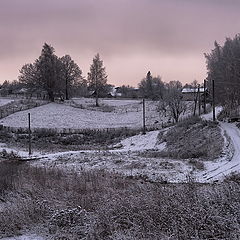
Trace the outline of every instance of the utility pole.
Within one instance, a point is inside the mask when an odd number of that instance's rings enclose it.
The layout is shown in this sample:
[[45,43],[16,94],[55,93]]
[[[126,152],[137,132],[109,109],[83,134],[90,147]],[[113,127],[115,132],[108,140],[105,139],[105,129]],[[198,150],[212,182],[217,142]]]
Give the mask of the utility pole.
[[28,113],[28,126],[29,140],[29,155],[33,154],[32,153],[31,144],[31,124],[30,119],[31,121],[30,117],[30,113]]
[[206,80],[204,80],[204,114],[206,114]]
[[143,134],[146,134],[146,130],[145,119],[145,100],[143,97]]
[[216,121],[215,110],[215,84],[213,79],[212,81],[212,101],[213,115],[213,121]]
[[200,85],[198,85],[198,104],[199,110],[198,108],[199,116],[201,115],[201,103],[200,90]]

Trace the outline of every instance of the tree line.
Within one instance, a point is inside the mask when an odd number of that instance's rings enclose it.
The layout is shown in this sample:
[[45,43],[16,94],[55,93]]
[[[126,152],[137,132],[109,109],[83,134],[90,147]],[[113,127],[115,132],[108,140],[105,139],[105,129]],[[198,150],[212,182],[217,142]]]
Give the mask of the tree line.
[[38,59],[37,59],[32,63],[24,64],[20,71],[19,82],[28,89],[33,92],[46,92],[50,101],[54,101],[55,98],[59,96],[67,100],[69,99],[72,91],[87,88],[95,91],[96,97],[96,103],[98,106],[98,98],[101,94],[101,91],[104,91],[107,84],[107,76],[103,62],[98,54],[93,58],[93,62],[90,67],[90,70],[86,80],[82,75],[82,71],[80,68],[68,54],[62,57],[56,56],[54,48],[50,44],[45,43],[42,49],[41,54]]
[[[78,65],[73,60],[69,54],[59,58],[55,53],[55,49],[50,44],[44,43],[41,54],[33,63],[24,64],[20,70],[19,81],[15,81],[12,83],[4,82],[3,86],[11,86],[13,89],[19,85],[26,88],[30,93],[46,93],[50,101],[54,101],[56,97],[68,100],[74,92],[80,92],[82,93],[91,91],[96,100],[96,106],[99,106],[99,98],[105,96],[113,86],[107,83],[107,76],[105,68],[99,54],[94,57],[86,79],[83,76],[82,71]],[[171,81],[168,83],[163,82],[160,76],[153,77],[150,70],[138,85],[138,89],[132,87],[123,85],[117,89],[124,97],[139,97],[154,100],[161,100],[161,107],[165,112],[170,109],[171,114],[176,121],[178,121],[180,114],[185,110],[185,106],[183,102],[181,93],[182,85],[180,81]]]
[[225,42],[222,46],[215,41],[214,45],[214,49],[209,53],[205,53],[207,68],[207,81],[208,89],[212,92],[212,84],[214,81],[215,89],[215,101],[225,107],[225,109],[233,109],[239,106],[240,100],[240,36],[238,33],[233,39],[229,38],[226,38]]

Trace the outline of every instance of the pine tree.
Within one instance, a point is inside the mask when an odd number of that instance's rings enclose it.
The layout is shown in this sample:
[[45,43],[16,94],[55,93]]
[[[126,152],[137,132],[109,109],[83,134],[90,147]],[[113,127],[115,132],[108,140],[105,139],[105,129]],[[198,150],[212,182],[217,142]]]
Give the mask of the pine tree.
[[57,71],[57,64],[59,64],[59,61],[57,57],[54,53],[54,48],[46,43],[45,43],[42,50],[41,55],[37,61],[36,62],[40,75],[40,80],[43,84],[44,89],[47,91],[50,101],[54,101],[54,100],[55,89],[57,85],[57,78],[58,74]]
[[207,62],[207,66],[208,74],[207,78],[208,84],[207,82],[207,87],[210,93],[212,88],[212,79],[215,83],[215,94],[216,102],[218,102],[225,106],[225,109],[235,109],[240,103],[240,42],[240,35],[236,35],[233,39],[227,38],[223,46],[221,46],[215,41],[214,45],[214,49],[210,53],[205,55]]
[[100,59],[100,55],[98,54],[93,58],[93,62],[90,67],[90,71],[88,74],[88,82],[90,89],[92,89],[94,92],[95,97],[96,101],[96,105],[98,108],[99,104],[99,97],[106,86],[107,84],[107,76],[105,68],[103,65],[103,61]]

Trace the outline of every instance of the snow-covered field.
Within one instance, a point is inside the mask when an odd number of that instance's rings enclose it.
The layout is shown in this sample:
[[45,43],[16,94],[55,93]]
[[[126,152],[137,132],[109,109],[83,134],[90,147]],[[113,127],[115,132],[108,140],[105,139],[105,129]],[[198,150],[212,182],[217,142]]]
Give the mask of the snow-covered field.
[[[146,153],[153,151],[159,152],[165,149],[167,142],[161,142],[158,137],[160,131],[153,131],[137,135],[127,138],[112,146],[113,150],[77,151],[46,153],[34,152],[31,156],[34,161],[30,161],[30,165],[51,168],[59,168],[70,172],[74,171],[78,172],[95,169],[105,170],[145,181],[162,182],[172,182],[176,183],[185,182],[191,177],[199,182],[211,182],[222,179],[233,171],[240,171],[240,130],[232,123],[221,122],[220,126],[224,140],[224,148],[221,156],[217,159],[213,161],[203,161],[205,170],[196,170],[189,160],[180,160],[164,158],[157,156],[159,155],[148,157]],[[100,128],[123,127],[140,127],[142,123],[142,116],[141,101],[137,100],[104,100],[104,104],[110,106],[114,107],[113,111],[106,112],[87,109],[87,106],[91,103],[84,100],[85,108],[78,108],[63,104],[52,103],[26,111],[19,112],[2,119],[1,124],[8,126],[21,127],[27,127],[27,113],[30,112],[32,117],[32,127],[56,128]],[[153,102],[147,102],[147,124],[151,124],[160,119],[166,121],[167,119],[161,118],[158,112],[156,111],[157,107]],[[9,153],[13,151],[23,159],[27,160],[31,159],[26,151],[19,151],[0,143],[0,152],[4,149]],[[35,234],[25,234],[25,235],[7,238],[1,240],[42,240],[45,238]],[[212,113],[201,116],[203,119],[212,120]],[[76,99],[77,104],[82,104],[82,100]],[[169,129],[163,129],[163,135]],[[222,110],[217,107],[216,112]]]
[[[71,102],[67,102],[63,104],[56,103],[52,103],[28,110],[15,113],[1,120],[0,123],[5,126],[16,127],[28,127],[28,113],[31,113],[31,124],[32,128],[61,128],[82,129],[89,128],[93,129],[100,128],[118,128],[123,127],[134,128],[138,128],[142,127],[142,118],[143,112],[141,100],[117,100],[107,99],[101,100],[102,108],[98,108],[94,107],[94,99],[84,99],[73,99]],[[146,122],[146,126],[161,126],[161,123],[165,123],[169,121],[170,117],[165,115],[160,111],[158,111],[158,102],[154,101],[146,101],[146,112],[145,116]],[[110,111],[103,111],[104,107],[111,107]],[[185,112],[185,117],[192,111],[189,107],[189,111]],[[78,107],[73,105],[78,103]]]
[[[165,143],[159,144],[157,138],[159,131],[153,131],[143,135],[137,135],[124,140],[115,146],[115,150],[107,151],[74,151],[62,153],[48,154],[35,153],[35,157],[42,159],[37,164],[51,165],[57,164],[57,165],[71,168],[86,169],[96,168],[112,170],[129,175],[147,175],[151,180],[162,179],[175,182],[178,181],[185,181],[187,176],[192,171],[192,167],[186,161],[156,158],[147,158],[139,155],[140,152],[150,150],[156,150],[160,151],[164,149]],[[65,128],[103,128],[118,127],[122,126],[126,127],[140,127],[142,123],[141,117],[142,113],[140,107],[142,103],[138,100],[127,100],[126,102],[121,100],[104,100],[110,105],[125,108],[125,112],[121,113],[116,110],[112,112],[93,111],[86,109],[76,108],[62,104],[52,103],[36,108],[30,110],[32,118],[32,127]],[[240,166],[238,159],[240,155],[240,150],[238,144],[240,141],[240,131],[233,124],[227,123],[222,123],[221,126],[225,142],[224,154],[218,159],[213,162],[208,160],[204,162],[205,167],[204,171],[195,172],[196,181],[205,182],[209,182],[222,178],[233,170],[240,171]],[[27,127],[27,113],[30,111],[23,111],[11,115],[1,120],[3,125],[21,127]],[[159,114],[149,101],[147,107],[149,114],[152,108],[152,114],[159,118]],[[17,154],[23,157],[28,157],[28,152],[17,151]],[[209,121],[212,117],[212,113],[202,116]],[[1,149],[12,150],[4,146],[0,146]],[[226,138],[226,133],[230,138],[230,140]],[[221,110],[217,107],[216,112]],[[138,112],[133,110],[138,108]],[[235,148],[235,154],[232,153]]]
[[[25,111],[18,112],[11,115],[1,120],[0,124],[7,126],[16,127],[28,127],[28,113],[31,113],[31,122],[32,128],[71,128],[75,129],[92,128],[117,128],[121,127],[138,128],[142,126],[142,107],[140,101],[128,101],[128,104],[124,105],[118,101],[119,102],[115,102],[120,106],[111,112],[95,111],[68,106],[64,104],[51,103],[46,105],[35,108]],[[157,122],[166,121],[166,119],[159,116],[159,114],[156,110],[156,106],[149,102],[146,108],[146,125],[153,125]],[[113,105],[113,99],[109,103]]]
[[[116,107],[130,105],[135,105],[141,103],[141,101],[139,100],[134,100],[116,99],[100,99],[99,102],[100,104],[112,106]],[[72,102],[78,103],[76,104],[81,104],[85,107],[86,107],[90,105],[94,105],[95,103],[95,99],[89,98],[74,98],[73,97]]]
[[[159,144],[157,138],[159,131],[153,131],[143,135],[137,135],[124,140],[115,146],[116,150],[106,151],[74,151],[62,153],[48,154],[35,153],[35,157],[42,159],[35,164],[54,165],[80,169],[102,168],[115,171],[129,175],[147,175],[151,180],[164,179],[175,182],[178,181],[185,181],[187,176],[192,170],[192,166],[186,161],[156,158],[147,158],[139,155],[140,151],[155,150],[162,151],[165,147],[165,143]],[[63,104],[52,103],[29,110],[16,113],[2,119],[1,124],[8,126],[21,127],[27,127],[27,113],[31,111],[32,121],[32,128],[88,128],[141,127],[142,123],[142,116],[141,101],[137,100],[104,100],[104,104],[116,107],[112,112],[93,111],[88,109],[83,109],[70,106]],[[240,165],[239,161],[240,151],[239,145],[240,139],[240,131],[234,124],[222,122],[220,126],[225,140],[225,148],[221,157],[213,162],[207,161],[204,162],[205,167],[204,171],[195,172],[196,179],[201,182],[210,182],[217,179],[221,179],[232,171],[240,171]],[[159,112],[156,111],[157,106],[149,101],[147,104],[147,113],[149,116],[147,119],[147,124],[151,124],[160,119]],[[84,99],[86,106],[93,103],[91,99]],[[209,121],[212,117],[212,113],[202,116]],[[26,152],[17,151],[18,154],[24,157],[28,157]],[[0,146],[1,149],[5,149],[10,152],[12,149],[5,146]],[[77,103],[82,103],[82,99],[76,99]],[[221,108],[217,108],[215,112],[219,112]],[[226,135],[230,136],[227,139]]]

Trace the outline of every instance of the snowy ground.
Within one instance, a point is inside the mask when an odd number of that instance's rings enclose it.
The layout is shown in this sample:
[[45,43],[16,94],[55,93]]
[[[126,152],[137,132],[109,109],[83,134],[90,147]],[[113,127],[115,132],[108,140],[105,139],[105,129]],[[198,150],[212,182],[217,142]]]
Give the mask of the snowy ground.
[[[203,172],[199,173],[196,177],[198,181],[203,182],[210,182],[223,179],[224,177],[232,172],[237,171],[235,172],[240,172],[240,130],[236,126],[234,123],[231,123],[221,122],[220,125],[225,142],[224,153],[220,158],[215,160],[214,162],[210,161],[205,163],[205,168],[207,169]],[[208,120],[212,120],[212,112],[210,113],[202,116],[202,118]],[[220,112],[222,108],[217,106],[216,111],[216,115]]]
[[25,235],[12,237],[6,238],[1,238],[1,240],[44,240],[44,238],[36,235],[35,234],[31,234],[29,235]]
[[[160,131],[153,131],[143,135],[138,135],[125,139],[121,143],[114,145],[115,149],[110,151],[78,151],[62,152],[51,154],[34,153],[32,157],[41,160],[32,163],[39,165],[66,167],[73,168],[77,170],[97,168],[100,169],[107,169],[110,171],[115,171],[129,175],[147,175],[150,179],[155,180],[164,179],[168,181],[177,182],[185,181],[187,176],[192,170],[192,166],[185,160],[162,159],[157,157],[153,158],[145,157],[139,153],[149,150],[157,150],[162,151],[165,147],[165,143],[159,144],[157,136]],[[30,110],[32,114],[32,127],[55,127],[57,122],[58,127],[65,127],[83,128],[127,126],[134,127],[141,126],[141,111],[133,111],[140,105],[140,101],[134,100],[125,101],[119,100],[106,100],[110,104],[121,107],[130,110],[124,113],[93,111],[71,107],[66,105],[53,103],[36,108]],[[205,161],[205,170],[200,172],[195,172],[196,180],[200,182],[210,182],[223,177],[233,171],[240,171],[240,165],[239,160],[240,156],[240,131],[233,123],[221,123],[220,125],[225,142],[225,145],[222,156],[214,161]],[[4,125],[25,127],[26,116],[28,111],[24,111],[12,115],[2,120]],[[16,151],[17,154],[25,158],[29,158],[28,153],[23,151]],[[204,119],[211,120],[213,114],[211,113],[202,116]],[[11,153],[11,149],[1,144],[0,149],[5,149]],[[222,110],[217,107],[216,112]]]
[[3,106],[9,103],[14,101],[14,99],[6,98],[0,98],[0,106]]
[[[8,116],[0,121],[0,123],[6,126],[17,127],[28,127],[28,122],[27,118],[29,113],[31,113],[31,122],[33,128],[71,128],[75,129],[92,128],[108,128],[129,127],[136,128],[142,126],[142,110],[139,103],[129,107],[129,106],[125,108],[125,111],[117,112],[111,112],[93,111],[85,109],[76,108],[62,104],[52,103],[46,105],[35,108],[25,111],[18,112]],[[146,124],[151,125],[155,123],[155,121],[159,120],[159,114],[155,111],[150,112],[146,111]]]
[[[102,169],[123,174],[128,176],[143,177],[148,180],[162,182],[162,181],[175,182],[182,182],[186,181],[187,177],[192,170],[192,166],[186,161],[177,160],[155,157],[147,157],[146,156],[139,154],[149,150],[164,150],[166,143],[159,143],[158,136],[159,131],[147,132],[145,136],[141,134],[125,139],[116,145],[114,150],[106,151],[75,151],[61,152],[50,154],[43,154],[35,152],[30,158],[38,160],[30,163],[36,166],[57,167],[66,169],[70,171],[74,170],[78,172],[85,170],[96,169]],[[16,151],[13,152],[27,160],[30,160],[27,152],[14,150]],[[5,150],[10,153],[13,149],[7,147],[1,144],[0,150],[6,149]]]
[[[116,99],[100,99],[99,102],[101,104],[117,107],[129,105],[132,105],[139,104],[140,100],[134,100]],[[80,104],[84,107],[87,107],[95,104],[95,99],[89,98],[73,98],[72,101],[78,104]]]
[[[102,169],[123,174],[128,176],[132,176],[149,181],[185,182],[194,168],[185,160],[163,159],[158,157],[154,158],[145,157],[140,154],[150,150],[163,150],[167,144],[159,142],[158,137],[159,131],[151,131],[144,135],[140,134],[123,140],[118,144],[115,145],[115,149],[110,151],[78,151],[62,152],[51,154],[34,153],[31,157],[38,160],[30,162],[34,166],[40,166],[64,168],[68,171],[74,170],[78,172],[90,169]],[[222,156],[214,161],[208,161],[204,162],[205,166],[205,171],[195,172],[196,180],[200,182],[211,182],[216,180],[220,180],[225,176],[233,171],[240,171],[240,130],[232,123],[221,122],[220,125],[225,142]],[[47,112],[52,114],[51,117],[47,116],[45,120],[49,121],[48,128],[50,125],[50,121],[58,121],[66,127],[66,122],[71,120],[64,118],[63,122],[58,115],[61,110],[65,115],[72,114],[80,121],[78,114],[83,115],[93,111],[75,108],[59,104],[49,104],[38,108],[31,109],[34,124],[38,125],[37,116],[43,116]],[[41,237],[33,234],[28,234],[23,236],[8,238],[2,238],[2,240],[45,240]],[[101,114],[109,114],[113,115],[113,113],[96,112],[89,121],[93,121],[90,124],[96,123]],[[125,106],[133,106],[138,102],[125,102],[126,105],[121,102],[118,103],[113,100],[114,102],[108,104],[119,104],[123,110]],[[20,151],[15,150],[15,153],[29,160],[28,152]],[[12,149],[0,143],[0,151],[4,149],[11,153]],[[205,119],[212,120],[212,113],[201,116]],[[6,123],[14,124],[14,118],[5,118]],[[22,114],[18,115],[11,115],[16,117],[16,121],[19,125]],[[103,127],[104,118],[99,118],[99,125]],[[127,122],[127,115],[121,119],[121,123]],[[39,126],[42,126],[44,120],[39,121]],[[91,118],[88,114],[85,118]],[[217,107],[216,112],[221,110]],[[119,121],[116,116],[115,122]],[[75,124],[78,124],[76,119]],[[120,113],[118,112],[118,118]],[[109,120],[105,119],[105,122]]]
[[[17,112],[5,118],[1,119],[0,124],[12,127],[28,127],[28,113],[31,113],[31,122],[32,128],[70,128],[74,129],[97,128],[117,128],[121,127],[138,128],[142,127],[142,104],[141,100],[101,100],[103,106],[111,106],[111,112],[106,111],[102,111],[102,108],[93,107],[94,104],[93,99],[76,99],[71,102],[67,102],[63,104],[52,103],[35,108],[25,111]],[[171,119],[169,117],[158,111],[158,102],[150,101],[146,101],[146,126],[161,126],[161,123],[165,123]],[[73,102],[77,103],[79,107],[71,106]],[[189,111],[185,112],[185,116],[187,116],[191,110],[190,108]]]

